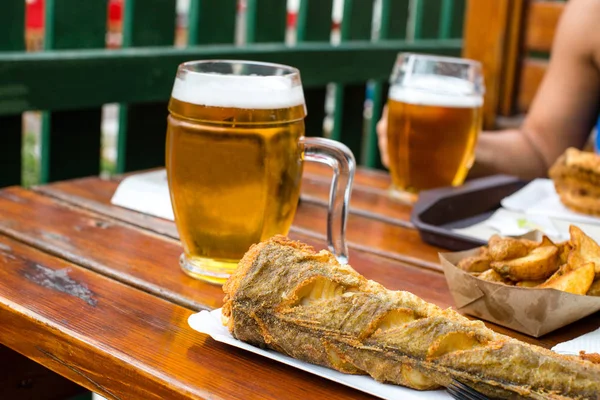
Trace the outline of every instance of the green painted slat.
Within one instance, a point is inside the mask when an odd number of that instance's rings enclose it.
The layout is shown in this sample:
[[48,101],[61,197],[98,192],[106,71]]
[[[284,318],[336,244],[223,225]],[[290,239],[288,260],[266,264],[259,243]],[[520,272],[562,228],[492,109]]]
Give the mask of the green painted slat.
[[454,4],[454,0],[442,0],[441,7],[439,27],[439,39],[447,39],[451,37],[452,30],[453,16]]
[[[376,126],[387,98],[387,86],[386,81],[372,81],[372,94],[371,117],[367,122],[368,124],[363,141],[363,145],[361,157],[365,166],[373,168],[381,168],[380,155],[377,140]],[[410,0],[382,0],[381,23],[378,40],[401,39],[406,38],[406,34],[409,14]],[[388,68],[391,72],[392,65]]]
[[[307,42],[329,42],[331,33],[333,0],[301,0],[300,7],[298,11],[297,36],[298,43]],[[305,120],[306,132],[307,136],[323,136],[323,123],[325,116],[326,87],[322,87],[305,89],[305,98],[308,114]]]
[[285,38],[287,8],[286,1],[280,0],[247,0],[246,17],[246,39],[248,43],[270,43],[283,42]]
[[442,2],[445,0],[414,0],[414,39],[429,39],[436,38],[439,37]]
[[453,16],[452,21],[450,33],[450,38],[463,38],[463,28],[466,9],[466,4],[467,0],[454,0]]
[[107,21],[107,0],[90,0],[83,2],[79,0],[45,0],[45,29],[44,46],[45,50],[66,49],[79,49],[104,47]]
[[190,59],[239,58],[293,65],[301,70],[304,88],[322,87],[329,82],[352,84],[363,82],[369,79],[387,80],[397,53],[401,51],[418,52],[454,56],[461,55],[462,40],[424,40],[416,43],[403,41],[387,41],[378,43],[356,42],[343,43],[335,47],[319,43],[307,43],[292,47],[268,44],[256,45],[241,48],[233,46],[214,46],[182,48],[136,48],[116,50],[97,50],[59,51],[32,53],[14,52],[0,53],[0,115],[9,115],[37,109],[60,110],[94,106],[117,102],[148,102],[165,100],[169,98],[177,65]]
[[227,44],[234,43],[235,39],[235,27],[237,7],[237,0],[191,0],[189,12],[188,29],[188,45],[211,44]]
[[373,0],[346,0],[344,3],[344,9],[341,30],[341,34],[342,40],[369,40],[371,37],[371,32],[373,13]]
[[[121,104],[119,112],[119,130],[117,150],[117,162],[116,169],[119,173],[164,165],[167,106],[166,102],[151,104]],[[124,11],[123,40],[123,47],[170,46],[174,44],[175,30],[176,0],[126,0]],[[172,66],[171,70],[161,75],[163,83],[171,87],[175,76],[176,66]],[[158,80],[159,75],[145,82],[149,85]],[[120,81],[114,81],[117,86]]]
[[16,51],[23,50],[25,47],[24,27],[25,15],[25,1],[21,0],[2,0],[0,16],[0,51]]
[[[363,160],[359,158],[362,153],[362,142],[365,130],[364,111],[364,106],[366,91],[366,80],[356,85],[336,86],[334,124],[332,138],[339,140],[345,144],[352,150],[363,164]],[[371,39],[374,0],[345,0],[341,31],[341,41],[361,40],[366,41]]]
[[123,47],[167,46],[174,44],[175,25],[176,11],[175,13],[176,0],[126,0],[124,5],[123,22]]
[[[41,138],[40,176],[41,183],[98,174],[100,166],[101,126],[101,108],[90,108],[84,110],[44,113],[42,119]],[[97,0],[82,2],[78,0],[45,0],[45,31],[44,50],[101,48],[105,46],[107,3],[103,0]]]
[[[22,158],[21,154],[22,140],[22,130],[21,115],[8,115],[0,117],[0,187],[19,184],[21,181],[21,168]],[[0,54],[4,51],[18,51],[24,49],[24,24],[25,2],[22,0],[3,0],[2,9],[0,13]],[[27,90],[23,86],[8,84],[4,89],[0,86],[0,104],[7,95],[10,97],[11,93]]]
[[333,0],[301,0],[298,12],[297,29],[297,42],[312,42],[314,41],[329,42],[331,33]]
[[382,0],[382,15],[381,26],[379,35],[380,39],[406,39],[406,34],[409,12],[410,0]]

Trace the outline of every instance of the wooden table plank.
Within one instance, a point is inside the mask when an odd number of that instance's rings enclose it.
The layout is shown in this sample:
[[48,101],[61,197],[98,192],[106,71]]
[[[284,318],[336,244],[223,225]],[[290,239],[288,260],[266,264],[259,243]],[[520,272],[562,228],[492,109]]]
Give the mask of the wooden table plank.
[[[413,229],[354,214],[350,214],[347,229],[347,238],[350,248],[374,253],[383,256],[429,269],[440,270],[437,253],[440,249],[425,243],[421,240],[418,232]],[[158,233],[167,235],[174,238],[178,237],[175,227],[172,222],[117,207],[111,205],[110,200],[117,187],[118,183],[114,181],[101,180],[97,178],[85,178],[76,180],[55,183],[35,188],[39,192],[104,215],[109,215],[122,221],[133,224]],[[310,202],[301,201],[296,214],[291,233],[301,233],[324,241],[326,229],[326,207]]]
[[[414,228],[409,218],[413,207],[390,197],[389,192],[391,181],[389,174],[382,171],[360,167],[356,171],[350,206],[350,212],[359,215],[406,227]],[[305,163],[302,184],[302,199],[326,206],[328,202],[329,187],[333,174],[331,168],[320,164],[312,163]]]
[[6,237],[0,237],[0,342],[48,368],[93,391],[112,399],[220,399],[293,399],[318,398],[365,399],[371,397],[362,393],[293,368],[214,341],[207,336],[193,331],[186,324],[191,311],[54,257]]
[[[445,308],[454,305],[444,277],[441,273],[401,263],[388,257],[382,257],[371,251],[362,251],[350,249],[351,265],[360,273],[368,278],[381,283],[389,289],[409,291],[432,303]],[[544,337],[540,340],[491,324],[486,324],[491,328],[497,331],[520,339],[535,344],[551,347],[557,343],[573,338],[589,331],[591,326],[595,329],[600,326],[600,312],[596,316],[589,317]],[[303,234],[299,232],[292,232],[289,237],[307,243],[318,249],[325,247],[325,242]],[[154,252],[158,254],[165,254],[160,241],[153,241],[150,245]],[[175,296],[178,303],[185,304],[201,301],[206,301],[206,297],[199,301],[189,297],[179,298]],[[44,188],[54,187],[69,188],[69,182],[44,186]],[[175,264],[170,264],[170,274],[182,274],[175,266]],[[150,275],[156,272],[156,266],[149,264],[150,268],[146,272]],[[172,293],[177,293],[178,287],[171,288],[163,287],[166,292],[169,288]],[[137,229],[132,229],[128,235],[138,236]],[[220,304],[221,297],[211,299],[214,303]],[[108,264],[108,268],[122,268],[116,264]],[[107,245],[102,250],[111,253],[111,248]],[[135,257],[125,262],[135,263]],[[179,253],[171,251],[171,258]],[[138,214],[132,211],[123,210],[128,213]],[[192,290],[191,295],[196,296],[196,292]],[[165,268],[164,263],[157,268]],[[94,265],[93,259],[88,265]],[[113,275],[119,275],[117,270]],[[162,296],[162,292],[156,295]],[[190,295],[187,291],[186,296]]]
[[[10,188],[0,192],[0,233],[7,235],[96,272],[194,310],[221,307],[223,295],[219,287],[192,279],[179,270],[176,260],[180,252],[178,243],[168,238],[149,232],[63,204],[51,198],[18,188]],[[367,278],[381,283],[389,289],[410,291],[425,300],[445,308],[454,305],[443,274],[398,262],[392,259],[367,252],[351,250],[350,254],[352,267]],[[561,341],[570,339],[600,326],[600,313],[546,336],[541,341],[488,323],[495,330],[529,342],[549,347]],[[311,245],[318,249],[325,247],[324,242],[298,233],[289,236]]]
[[[354,182],[355,186],[365,190],[379,189],[380,190],[388,190],[391,184],[391,179],[388,173],[380,170],[365,168],[367,167],[358,167],[355,176]],[[304,164],[304,173],[315,179],[329,180],[332,173],[330,168],[322,164],[308,162]]]
[[178,241],[137,229],[121,225],[112,220],[61,204],[51,198],[16,187],[0,191],[0,232],[30,245],[97,272],[192,309],[212,309],[220,306],[223,295],[219,287],[190,278],[181,272],[178,263],[181,247]]
[[[412,209],[412,206],[395,200],[389,196],[388,190],[373,188],[368,188],[357,185],[353,189],[350,204],[350,213],[378,220],[399,226],[413,228],[410,218]],[[319,176],[304,174],[302,181],[302,200],[321,205],[327,207],[329,200],[330,179],[329,181],[326,176]]]
[[[221,307],[223,294],[219,287],[190,278],[179,269],[178,258],[181,252],[181,246],[176,240],[128,225],[69,205],[47,196],[20,188],[14,187],[0,191],[0,232],[35,247],[107,276],[191,309],[210,309]],[[389,258],[381,257],[369,252],[351,250],[350,255],[353,267],[370,279],[376,280],[393,289],[409,290],[426,299],[442,306],[450,306],[451,299],[442,274],[401,263]],[[295,233],[289,236],[320,248],[326,247],[325,242],[299,233]]]

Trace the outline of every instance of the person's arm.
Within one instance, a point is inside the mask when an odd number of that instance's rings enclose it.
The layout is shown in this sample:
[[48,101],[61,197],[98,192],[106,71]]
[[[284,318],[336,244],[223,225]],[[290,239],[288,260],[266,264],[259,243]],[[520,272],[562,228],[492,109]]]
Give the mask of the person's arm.
[[476,162],[471,175],[484,175],[496,173],[507,173],[529,179],[546,175],[549,167],[569,146],[580,148],[584,145],[598,115],[598,109],[600,102],[600,74],[597,57],[600,52],[600,32],[597,23],[600,13],[600,0],[571,0],[566,7],[554,40],[550,64],[521,129],[496,132],[485,132],[480,136],[476,151]]

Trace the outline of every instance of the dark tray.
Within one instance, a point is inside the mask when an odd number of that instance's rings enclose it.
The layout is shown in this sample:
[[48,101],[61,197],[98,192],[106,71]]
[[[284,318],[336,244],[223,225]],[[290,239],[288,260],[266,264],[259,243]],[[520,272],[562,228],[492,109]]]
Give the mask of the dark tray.
[[423,241],[430,244],[454,251],[466,250],[483,245],[486,242],[456,233],[451,229],[467,227],[489,218],[499,206],[502,199],[514,193],[528,183],[513,176],[499,175],[489,177],[471,180],[459,187],[445,187],[421,192],[411,215],[411,221],[418,230]]

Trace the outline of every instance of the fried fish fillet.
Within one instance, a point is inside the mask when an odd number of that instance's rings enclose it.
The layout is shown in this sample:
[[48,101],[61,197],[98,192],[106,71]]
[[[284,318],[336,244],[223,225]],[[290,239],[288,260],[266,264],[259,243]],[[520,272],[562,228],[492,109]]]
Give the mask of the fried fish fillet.
[[479,321],[471,321],[450,309],[443,310],[408,292],[387,290],[382,285],[366,279],[347,265],[340,265],[329,251],[315,252],[312,247],[279,236],[251,247],[241,261],[238,268],[224,286],[225,302],[222,312],[223,322],[237,339],[262,347],[266,347],[298,359],[352,374],[367,374],[379,381],[402,385],[420,390],[433,389],[449,385],[454,377],[493,397],[512,398],[518,395],[535,399],[600,399],[600,366],[573,356],[565,356],[495,333]]

